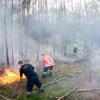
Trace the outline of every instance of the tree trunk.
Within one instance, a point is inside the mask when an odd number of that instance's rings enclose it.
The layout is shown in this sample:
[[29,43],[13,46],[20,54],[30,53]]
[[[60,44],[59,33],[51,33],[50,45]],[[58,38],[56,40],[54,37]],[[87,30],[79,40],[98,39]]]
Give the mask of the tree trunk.
[[6,12],[7,7],[6,9],[7,4],[7,0],[5,0],[5,15],[4,24],[4,28],[5,40],[5,44],[6,56],[6,62],[9,67],[9,59],[8,48],[7,35],[7,30],[6,26],[7,22],[6,24],[7,21]]

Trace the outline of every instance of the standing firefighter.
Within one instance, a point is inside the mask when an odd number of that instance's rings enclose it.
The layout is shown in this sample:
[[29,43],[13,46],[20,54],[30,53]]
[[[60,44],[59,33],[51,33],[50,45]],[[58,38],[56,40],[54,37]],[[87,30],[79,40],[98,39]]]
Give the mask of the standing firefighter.
[[50,75],[52,75],[53,66],[55,65],[54,60],[49,56],[45,54],[42,54],[41,64],[42,64],[44,68],[43,71],[43,76]]
[[26,88],[27,90],[27,96],[33,95],[32,94],[32,89],[34,84],[37,86],[40,92],[43,92],[44,90],[40,81],[39,82],[39,78],[37,74],[34,70],[34,67],[30,64],[24,64],[24,62],[23,61],[20,61],[17,63],[21,66],[20,71],[20,82],[22,82],[22,78],[23,74],[26,76],[27,80]]

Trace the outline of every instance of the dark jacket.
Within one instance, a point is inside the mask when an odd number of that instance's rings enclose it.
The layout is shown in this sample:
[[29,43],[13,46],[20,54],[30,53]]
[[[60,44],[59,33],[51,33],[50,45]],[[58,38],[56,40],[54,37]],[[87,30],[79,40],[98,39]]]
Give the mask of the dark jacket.
[[22,76],[24,74],[28,80],[29,79],[36,77],[37,76],[38,76],[36,72],[34,71],[34,67],[30,64],[26,64],[22,66],[21,65],[20,72],[20,76]]

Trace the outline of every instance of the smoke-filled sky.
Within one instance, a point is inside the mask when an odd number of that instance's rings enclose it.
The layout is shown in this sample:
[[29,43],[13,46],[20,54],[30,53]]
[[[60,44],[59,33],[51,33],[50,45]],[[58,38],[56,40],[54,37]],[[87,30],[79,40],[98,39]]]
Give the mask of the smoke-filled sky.
[[[54,51],[61,53],[63,51],[64,47],[72,48],[75,41],[79,41],[80,47],[80,48],[84,46],[85,45],[87,46],[92,45],[99,46],[99,42],[100,42],[99,38],[100,34],[100,27],[99,29],[100,23],[100,5],[99,1],[95,0],[42,0],[44,1],[39,0],[35,1],[36,0],[29,0],[32,1],[28,3],[26,2],[19,2],[15,0],[14,1],[12,5],[12,0],[8,0],[6,4],[5,5],[5,0],[1,0],[0,5],[0,14],[1,12],[0,21],[0,52],[2,52],[2,55],[1,60],[3,56],[5,60],[6,52],[5,48],[8,44],[9,58],[12,58],[12,54],[14,53],[14,58],[19,57],[31,57],[37,53],[40,52],[51,51],[48,53],[52,53]],[[29,6],[27,8],[26,4],[27,5]]]

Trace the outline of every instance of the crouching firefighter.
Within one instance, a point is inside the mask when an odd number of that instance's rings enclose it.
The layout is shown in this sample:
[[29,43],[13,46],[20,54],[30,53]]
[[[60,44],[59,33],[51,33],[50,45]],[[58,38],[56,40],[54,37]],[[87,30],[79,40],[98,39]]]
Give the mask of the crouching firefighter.
[[43,77],[50,75],[52,75],[53,67],[55,64],[53,59],[49,56],[45,54],[42,54],[41,63],[42,64],[44,68],[43,69]]
[[21,66],[20,69],[20,84],[22,82],[22,78],[23,74],[26,76],[27,80],[26,88],[27,90],[27,96],[33,95],[32,94],[32,90],[34,83],[36,85],[39,91],[39,92],[43,92],[44,90],[44,89],[40,81],[39,82],[39,78],[37,74],[34,70],[34,67],[30,64],[24,64],[24,62],[22,60],[17,63]]

